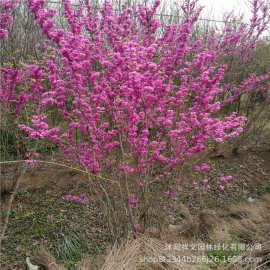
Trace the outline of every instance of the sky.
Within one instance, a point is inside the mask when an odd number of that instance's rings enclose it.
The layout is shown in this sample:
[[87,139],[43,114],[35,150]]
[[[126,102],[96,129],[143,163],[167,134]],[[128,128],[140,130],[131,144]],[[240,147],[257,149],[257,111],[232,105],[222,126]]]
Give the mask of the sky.
[[[244,21],[248,23],[252,15],[251,10],[251,6],[249,2],[249,0],[199,0],[199,4],[205,6],[205,7],[201,15],[201,18],[208,18],[218,20],[223,20],[222,16],[225,12],[229,12],[233,10],[236,15],[244,14]],[[264,32],[262,36],[268,36],[270,39],[270,29],[268,29],[268,30]]]
[[218,19],[222,19],[222,14],[225,12],[229,12],[232,10],[238,14],[243,13],[247,20],[251,15],[249,8],[249,5],[248,0],[199,0],[199,4],[206,6],[204,10],[204,16],[211,17],[213,17],[218,20]]

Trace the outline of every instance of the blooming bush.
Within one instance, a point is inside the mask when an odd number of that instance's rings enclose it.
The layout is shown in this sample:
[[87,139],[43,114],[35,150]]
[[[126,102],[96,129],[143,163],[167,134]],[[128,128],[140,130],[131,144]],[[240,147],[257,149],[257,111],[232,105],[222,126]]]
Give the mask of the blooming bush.
[[[39,64],[24,64],[24,70],[1,69],[0,94],[1,104],[14,105],[14,117],[18,115],[25,104],[35,104],[30,123],[20,123],[19,128],[27,135],[29,140],[45,139],[58,145],[63,154],[71,158],[84,168],[90,180],[98,182],[109,207],[116,207],[109,195],[103,182],[116,183],[119,188],[119,206],[126,212],[131,229],[141,230],[139,217],[144,215],[151,202],[148,194],[151,190],[156,170],[161,171],[161,177],[179,182],[181,167],[187,159],[205,150],[210,139],[222,144],[226,138],[234,138],[240,134],[246,119],[235,112],[221,119],[216,116],[223,104],[220,98],[226,89],[221,86],[227,66],[219,59],[226,54],[219,47],[214,47],[212,42],[204,44],[202,39],[194,41],[189,39],[193,25],[199,17],[201,8],[196,9],[196,0],[191,1],[187,12],[187,0],[182,8],[187,17],[180,25],[167,25],[165,31],[160,37],[155,34],[161,23],[153,18],[160,1],[155,1],[152,7],[145,5],[138,5],[137,9],[124,8],[119,16],[114,15],[110,2],[106,1],[100,13],[95,15],[89,1],[85,0],[73,11],[69,0],[63,0],[64,6],[63,16],[68,20],[69,30],[55,29],[54,15],[56,11],[52,9],[44,10],[45,0],[26,0],[27,4],[42,32],[48,38],[45,42],[45,51]],[[53,126],[49,120],[52,108],[63,116],[63,127]],[[228,31],[224,39],[228,45],[236,46],[238,37],[233,39],[234,32]],[[101,173],[108,170],[112,173],[109,180],[103,177]],[[206,171],[210,169],[207,164],[203,164],[197,171]],[[16,85],[24,83],[25,87],[21,90],[16,89]],[[115,218],[114,228],[118,226]],[[140,207],[145,210],[140,214]]]
[[13,20],[13,19],[10,13],[13,9],[14,10],[16,3],[17,5],[18,0],[1,0],[0,3],[0,12],[1,10],[0,17],[0,39],[7,39],[8,35],[8,33],[7,29],[9,25]]

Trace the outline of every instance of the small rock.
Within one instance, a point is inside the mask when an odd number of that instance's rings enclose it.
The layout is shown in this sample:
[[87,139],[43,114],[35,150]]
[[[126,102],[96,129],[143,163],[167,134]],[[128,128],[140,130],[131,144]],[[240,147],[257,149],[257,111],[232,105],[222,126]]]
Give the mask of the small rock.
[[250,197],[249,196],[247,200],[249,201],[247,202],[254,202],[256,200],[254,198]]
[[168,230],[171,232],[175,232],[180,230],[181,229],[181,225],[177,225],[169,224],[168,226]]
[[26,263],[28,267],[28,270],[38,270],[39,268],[39,266],[33,265],[31,262],[29,257],[26,257]]

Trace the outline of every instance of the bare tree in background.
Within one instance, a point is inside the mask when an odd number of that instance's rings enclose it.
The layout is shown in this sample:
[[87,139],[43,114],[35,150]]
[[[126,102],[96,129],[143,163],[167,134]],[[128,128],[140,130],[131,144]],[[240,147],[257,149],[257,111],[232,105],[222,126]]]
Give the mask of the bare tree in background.
[[20,1],[13,13],[13,21],[9,28],[9,38],[6,40],[1,40],[0,43],[1,50],[0,51],[0,59],[1,67],[7,63],[15,66],[22,61],[24,61],[32,57],[38,58],[38,54],[36,50],[36,44],[42,40],[42,35],[39,30],[38,26],[37,26],[23,1]]

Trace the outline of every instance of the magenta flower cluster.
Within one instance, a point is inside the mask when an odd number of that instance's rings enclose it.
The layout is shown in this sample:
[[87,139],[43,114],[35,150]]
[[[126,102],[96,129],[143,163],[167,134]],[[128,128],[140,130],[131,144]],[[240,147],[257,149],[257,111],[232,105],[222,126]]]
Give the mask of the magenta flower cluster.
[[133,233],[135,237],[140,233],[138,232],[142,229],[141,228],[140,224],[135,224],[134,227],[134,232]]
[[226,182],[232,179],[232,176],[228,176],[226,177],[220,177],[220,181],[222,181]]
[[[50,127],[46,120],[47,114],[33,115],[31,127],[24,124],[18,126],[28,134],[28,139],[47,139],[57,144],[64,154],[74,159],[94,173],[98,172],[113,165],[113,161],[108,158],[108,153],[114,148],[120,148],[119,135],[129,146],[130,152],[138,161],[136,167],[131,167],[125,164],[119,164],[119,169],[125,173],[146,174],[157,161],[171,170],[180,165],[184,159],[201,152],[207,147],[206,142],[211,138],[221,143],[226,138],[236,137],[241,131],[246,119],[234,113],[223,120],[213,117],[212,114],[220,110],[221,103],[215,100],[216,95],[223,91],[219,86],[226,69],[225,65],[215,66],[217,52],[212,49],[200,50],[191,62],[185,62],[185,56],[193,52],[192,42],[189,38],[193,21],[188,19],[176,29],[175,26],[168,26],[161,38],[154,34],[160,25],[153,15],[160,1],[156,1],[152,9],[142,5],[134,15],[138,17],[140,25],[133,25],[130,15],[133,11],[125,8],[120,16],[114,15],[109,2],[105,2],[100,18],[94,16],[91,5],[86,0],[87,11],[85,15],[80,11],[83,7],[78,7],[77,13],[73,14],[69,1],[64,0],[64,14],[70,25],[71,32],[60,29],[53,29],[53,17],[55,12],[50,9],[46,11],[43,7],[45,1],[37,0],[28,0],[27,4],[37,23],[47,37],[47,49],[55,52],[55,54],[44,54],[45,66],[35,65],[24,65],[27,73],[24,77],[7,69],[3,69],[4,76],[11,78],[3,85],[4,93],[16,85],[17,81],[27,80],[30,88],[22,92],[17,108],[21,108],[23,102],[33,100],[38,102],[41,112],[46,112],[46,106],[55,106],[68,123],[68,129],[64,131],[57,127]],[[74,139],[75,131],[80,133],[85,142],[77,143]],[[102,71],[94,71],[93,66],[94,61],[98,63]],[[46,80],[51,89],[44,89],[41,80]],[[96,38],[90,38],[82,34],[83,27],[88,33]],[[61,55],[62,65],[58,64],[55,55]],[[157,63],[151,59],[158,54],[160,59]],[[174,84],[175,78],[180,80],[181,86]],[[197,48],[204,45],[197,41]],[[72,106],[68,105],[67,100],[72,100]],[[171,171],[165,171],[164,175],[170,175]],[[111,123],[104,121],[110,117]],[[194,10],[194,18],[198,15]],[[138,40],[138,30],[141,34]]]
[[197,172],[201,172],[210,170],[211,166],[210,168],[210,165],[203,163],[205,164],[203,164],[200,166],[195,166],[194,170]]
[[78,196],[76,196],[68,194],[69,195],[65,195],[65,199],[71,200],[76,202],[79,203],[88,203],[89,201],[89,200],[86,196],[85,194],[81,194]]
[[[221,176],[217,182],[216,182],[218,186],[218,189],[223,190],[225,189],[225,185],[224,184],[229,181],[232,180],[232,176],[228,175],[230,176],[222,177]],[[209,181],[208,179],[204,179],[200,181],[202,182],[200,183],[202,183],[204,188],[206,188],[206,190],[210,190],[211,188],[210,184],[209,186]],[[200,190],[200,187],[198,182],[194,181],[193,180],[194,189],[196,190]],[[223,184],[221,183],[222,181],[223,183]]]
[[18,0],[0,0],[0,40],[3,39],[7,39],[8,37],[8,30],[7,30],[9,25],[13,20],[13,19],[10,13],[14,10],[15,7],[18,2]]
[[172,191],[166,190],[168,191],[164,191],[165,194],[169,196],[168,203],[173,203],[173,197],[177,197],[178,196],[178,192]]

